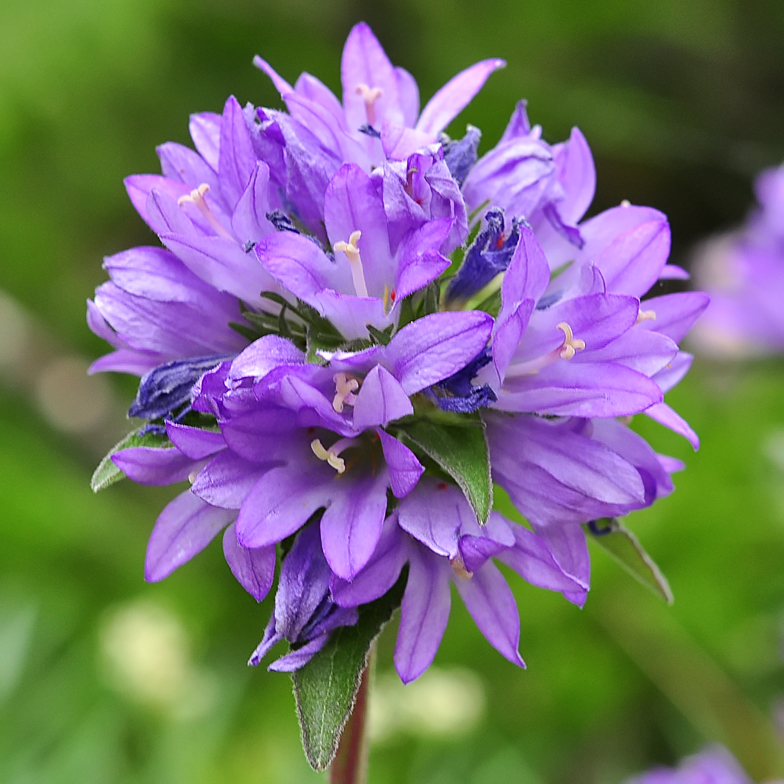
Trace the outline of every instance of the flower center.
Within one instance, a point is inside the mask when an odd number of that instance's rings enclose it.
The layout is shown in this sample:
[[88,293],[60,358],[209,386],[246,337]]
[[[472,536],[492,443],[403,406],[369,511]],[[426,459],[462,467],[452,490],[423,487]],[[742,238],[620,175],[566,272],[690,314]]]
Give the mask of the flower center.
[[358,439],[343,438],[339,440],[328,449],[325,449],[319,438],[313,440],[310,444],[312,451],[319,459],[328,463],[340,475],[344,473],[346,469],[345,461],[339,457],[340,453],[346,449],[357,445]]
[[370,87],[366,84],[360,82],[355,89],[356,94],[362,96],[365,104],[367,121],[370,126],[374,126],[376,119],[375,103],[383,96],[383,90],[378,87]]
[[351,266],[352,278],[357,296],[362,297],[369,297],[364,274],[360,252],[358,247],[358,243],[361,237],[361,231],[358,230],[351,233],[348,242],[340,241],[334,244],[334,250],[345,254]]
[[639,323],[643,321],[656,320],[656,312],[652,310],[640,310],[637,318],[636,323]]
[[574,338],[572,329],[569,324],[565,322],[561,322],[555,327],[564,333],[564,341],[559,351],[560,357],[567,360],[572,359],[577,351],[581,351],[585,349],[585,341]]
[[220,223],[211,210],[204,197],[206,193],[210,191],[210,187],[207,183],[203,183],[193,190],[188,194],[184,195],[178,199],[178,205],[181,206],[186,203],[193,203],[199,210],[209,225],[218,235],[232,239],[232,237]]
[[353,378],[348,378],[345,373],[339,372],[332,377],[336,385],[336,392],[333,399],[332,405],[334,410],[338,413],[342,413],[345,404],[354,405],[356,400],[355,393],[359,387],[359,383],[357,379]]
[[552,351],[538,358],[510,365],[505,375],[507,379],[528,375],[534,375],[560,358],[567,360],[573,359],[577,351],[585,350],[586,345],[583,340],[574,338],[573,330],[567,322],[561,322],[555,327],[564,333],[564,340],[562,344]]

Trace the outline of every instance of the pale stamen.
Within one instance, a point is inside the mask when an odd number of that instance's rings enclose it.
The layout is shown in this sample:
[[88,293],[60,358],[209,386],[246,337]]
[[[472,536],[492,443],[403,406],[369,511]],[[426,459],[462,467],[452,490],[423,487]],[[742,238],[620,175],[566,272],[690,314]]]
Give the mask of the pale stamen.
[[357,296],[362,297],[369,297],[363,269],[360,252],[358,247],[358,243],[361,237],[361,231],[356,230],[350,236],[348,242],[340,241],[334,244],[334,250],[345,254],[350,264],[352,273],[352,278]]
[[232,237],[220,223],[211,210],[204,197],[206,193],[210,191],[210,186],[206,183],[202,183],[198,188],[193,190],[188,194],[181,196],[177,202],[180,207],[186,203],[193,203],[198,209],[212,229],[220,236],[226,237],[231,239]]
[[585,343],[583,340],[574,338],[572,328],[566,322],[558,323],[556,328],[564,332],[564,341],[559,351],[559,357],[567,360],[572,359],[575,355],[576,351],[581,351],[585,349]]
[[651,310],[640,310],[637,318],[636,323],[639,323],[643,321],[656,320],[656,315],[655,311]]
[[461,555],[457,555],[449,560],[450,565],[459,579],[466,580],[473,578],[473,573],[467,570]]
[[356,400],[355,393],[359,387],[359,383],[357,379],[347,377],[346,374],[341,372],[334,375],[333,380],[336,385],[336,391],[332,404],[334,410],[338,413],[342,413],[345,404],[354,405]]
[[383,90],[378,87],[371,87],[361,82],[355,89],[356,94],[362,96],[365,104],[367,121],[370,126],[374,126],[376,119],[375,103],[383,96]]
[[575,339],[571,326],[565,322],[557,324],[557,328],[564,333],[564,341],[560,346],[544,355],[531,360],[515,363],[509,366],[504,377],[509,379],[527,375],[534,375],[560,358],[568,360],[573,358],[576,352],[585,350],[585,342],[580,339]]
[[346,471],[345,461],[339,457],[341,452],[353,446],[357,443],[357,439],[351,439],[345,438],[337,441],[329,450],[326,450],[319,439],[314,439],[310,445],[313,452],[319,459],[328,463],[336,471],[338,475],[342,475]]

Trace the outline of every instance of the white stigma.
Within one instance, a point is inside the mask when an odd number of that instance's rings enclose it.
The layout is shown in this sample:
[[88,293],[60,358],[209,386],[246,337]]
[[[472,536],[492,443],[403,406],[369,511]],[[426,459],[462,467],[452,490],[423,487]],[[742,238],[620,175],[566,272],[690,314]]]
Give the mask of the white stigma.
[[342,451],[353,446],[357,443],[357,439],[351,439],[345,438],[339,440],[327,450],[324,447],[319,439],[314,439],[310,444],[312,450],[315,456],[321,460],[326,462],[336,471],[338,475],[342,475],[346,469],[345,461],[339,456]]
[[559,351],[559,356],[563,359],[569,360],[575,356],[576,351],[581,351],[585,349],[585,343],[583,340],[574,338],[572,328],[566,322],[562,322],[557,325],[557,329],[561,330],[564,334],[564,341]]
[[621,201],[620,206],[623,208],[627,208],[631,206],[631,204],[629,200],[625,199]]
[[193,190],[188,194],[181,196],[177,202],[180,207],[186,203],[193,203],[198,209],[212,229],[220,236],[226,237],[231,239],[232,237],[220,223],[212,212],[204,197],[211,187],[206,183],[202,183],[199,187]]
[[655,311],[651,310],[640,310],[637,318],[636,323],[639,323],[643,321],[656,320],[656,315]]
[[362,297],[368,297],[368,291],[365,279],[360,252],[358,247],[358,243],[361,237],[361,231],[358,230],[351,233],[348,242],[340,241],[334,244],[334,250],[345,254],[351,266],[352,278],[357,296]]
[[355,89],[356,94],[362,96],[365,104],[367,121],[370,126],[374,126],[376,119],[375,103],[383,96],[383,90],[378,87],[370,88],[367,84],[361,83]]
[[334,410],[338,413],[342,413],[345,404],[354,405],[356,398],[355,393],[359,387],[359,383],[356,379],[347,377],[345,373],[339,372],[332,377],[336,385],[336,391],[332,405]]

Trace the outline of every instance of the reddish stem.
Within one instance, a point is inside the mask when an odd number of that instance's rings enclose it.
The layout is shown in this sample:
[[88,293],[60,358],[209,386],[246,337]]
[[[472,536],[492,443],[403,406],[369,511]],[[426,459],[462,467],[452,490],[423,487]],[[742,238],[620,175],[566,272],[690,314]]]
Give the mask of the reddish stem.
[[367,720],[367,705],[372,662],[369,662],[363,673],[354,708],[344,729],[336,756],[330,768],[329,784],[366,784],[368,763]]

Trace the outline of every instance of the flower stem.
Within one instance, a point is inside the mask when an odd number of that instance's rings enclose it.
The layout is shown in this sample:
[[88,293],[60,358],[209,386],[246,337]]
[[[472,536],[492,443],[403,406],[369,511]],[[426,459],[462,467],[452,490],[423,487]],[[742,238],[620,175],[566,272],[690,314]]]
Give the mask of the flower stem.
[[363,673],[354,708],[344,729],[336,756],[330,768],[329,784],[366,784],[369,753],[367,733],[368,697],[375,657],[375,645],[372,645],[368,660],[368,664]]

